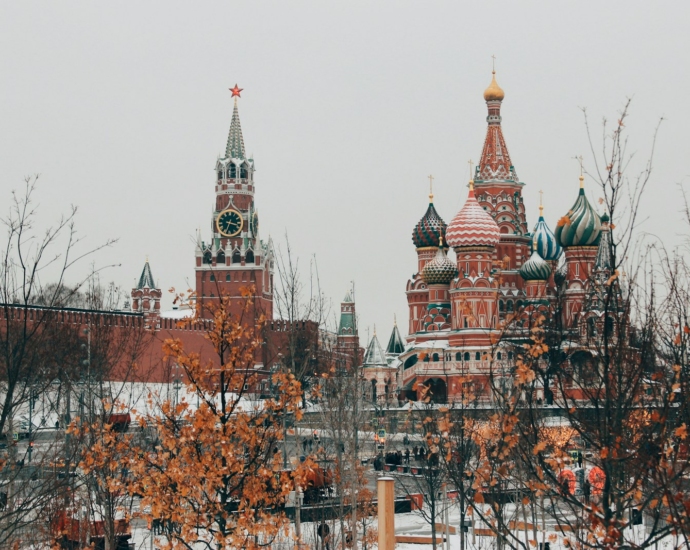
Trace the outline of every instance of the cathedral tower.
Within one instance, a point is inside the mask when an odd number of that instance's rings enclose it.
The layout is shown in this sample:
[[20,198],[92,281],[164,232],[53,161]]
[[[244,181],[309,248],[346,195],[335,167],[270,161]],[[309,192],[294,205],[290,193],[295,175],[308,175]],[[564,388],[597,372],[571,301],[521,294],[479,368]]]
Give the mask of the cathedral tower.
[[[430,187],[429,204],[426,212],[419,222],[415,225],[412,235],[412,240],[416,249],[418,261],[417,271],[408,282],[406,291],[409,310],[409,326],[408,333],[413,334],[425,330],[423,320],[426,315],[430,300],[429,290],[427,284],[422,277],[422,273],[426,265],[436,257],[438,248],[442,248],[446,230],[446,224],[437,212],[433,204],[434,195]],[[431,186],[432,176],[429,176]]]
[[243,290],[248,291],[253,301],[255,315],[264,314],[269,321],[273,316],[273,261],[270,243],[263,243],[259,237],[259,217],[254,201],[255,183],[255,161],[246,154],[238,110],[237,100],[242,90],[236,86],[230,90],[235,102],[224,156],[215,162],[215,200],[210,221],[212,238],[207,243],[198,238],[196,249],[196,298],[201,307],[201,316],[210,317],[209,302],[221,295],[233,297],[233,313],[240,314],[244,305]]
[[584,176],[580,174],[580,187],[577,199],[569,211],[558,223],[555,234],[559,243],[565,250],[565,289],[564,319],[566,327],[573,327],[578,323],[586,293],[586,287],[592,274],[598,250],[602,227],[601,219],[587,199],[584,190]]
[[496,251],[498,260],[503,264],[502,286],[513,290],[522,288],[522,280],[518,275],[518,270],[529,254],[529,238],[522,193],[523,184],[519,179],[511,160],[502,130],[501,107],[505,94],[496,81],[494,70],[491,84],[483,93],[488,108],[487,125],[487,132],[479,164],[477,165],[474,178],[477,201],[492,217],[499,227],[501,236]]
[[458,277],[451,285],[450,290],[453,316],[452,328],[461,331],[467,330],[477,334],[477,341],[484,339],[489,331],[498,328],[498,281],[494,276],[495,255],[500,236],[500,230],[493,218],[479,204],[475,196],[474,183],[470,181],[468,197],[464,205],[449,225],[447,231],[447,243],[455,249]]

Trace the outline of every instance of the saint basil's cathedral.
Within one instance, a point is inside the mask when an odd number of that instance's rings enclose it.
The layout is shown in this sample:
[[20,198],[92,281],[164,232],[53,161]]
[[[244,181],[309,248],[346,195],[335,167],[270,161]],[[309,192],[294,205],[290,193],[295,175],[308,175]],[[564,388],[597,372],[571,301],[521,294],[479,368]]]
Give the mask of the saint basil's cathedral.
[[[521,327],[519,318],[531,312],[552,310],[558,298],[564,325],[572,342],[582,341],[602,330],[608,330],[612,320],[604,318],[596,287],[611,276],[611,238],[607,215],[599,216],[586,198],[582,174],[578,196],[572,208],[558,223],[555,233],[546,225],[541,204],[537,223],[529,233],[521,182],[511,159],[501,127],[501,108],[505,95],[496,80],[494,71],[491,83],[484,93],[488,111],[486,136],[480,159],[473,174],[465,204],[448,225],[437,213],[430,193],[428,209],[412,231],[412,241],[417,251],[417,271],[407,283],[406,292],[409,311],[408,336],[404,342],[396,325],[384,352],[375,334],[367,348],[362,365],[368,393],[373,400],[389,402],[417,398],[423,384],[437,403],[456,400],[470,388],[478,400],[491,400],[490,375],[509,377],[515,362],[515,342],[524,342],[525,329],[511,342],[508,326]],[[537,398],[549,399],[550,389],[546,387]],[[448,257],[451,248],[455,258]]]

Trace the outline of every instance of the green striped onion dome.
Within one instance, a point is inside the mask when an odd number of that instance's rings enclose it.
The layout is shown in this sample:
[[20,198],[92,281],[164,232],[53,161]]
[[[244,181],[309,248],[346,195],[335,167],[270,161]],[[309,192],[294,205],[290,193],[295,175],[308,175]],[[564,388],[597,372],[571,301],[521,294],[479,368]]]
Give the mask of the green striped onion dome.
[[439,246],[441,238],[445,238],[446,224],[434,208],[433,202],[430,202],[427,211],[420,221],[416,225],[413,231],[412,238],[414,244],[416,248],[433,247]]
[[458,272],[455,264],[448,258],[442,245],[438,249],[436,256],[425,265],[421,273],[422,279],[428,284],[448,284],[457,276]]
[[601,219],[589,202],[586,197],[583,189],[581,186],[577,200],[567,215],[559,220],[555,234],[559,244],[565,248],[579,246],[595,246],[598,244],[601,232]]
[[519,270],[519,273],[522,278],[527,281],[536,280],[548,280],[551,273],[551,269],[549,265],[540,255],[535,249],[528,261],[523,264]]

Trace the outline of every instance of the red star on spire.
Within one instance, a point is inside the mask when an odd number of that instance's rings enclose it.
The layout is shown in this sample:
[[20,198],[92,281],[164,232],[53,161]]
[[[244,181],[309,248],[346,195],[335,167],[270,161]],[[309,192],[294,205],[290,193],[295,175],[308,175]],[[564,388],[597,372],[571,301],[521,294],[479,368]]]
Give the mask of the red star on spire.
[[234,88],[232,88],[228,89],[232,92],[232,96],[230,97],[241,97],[240,94],[243,90],[244,89],[240,89],[237,84],[236,84]]

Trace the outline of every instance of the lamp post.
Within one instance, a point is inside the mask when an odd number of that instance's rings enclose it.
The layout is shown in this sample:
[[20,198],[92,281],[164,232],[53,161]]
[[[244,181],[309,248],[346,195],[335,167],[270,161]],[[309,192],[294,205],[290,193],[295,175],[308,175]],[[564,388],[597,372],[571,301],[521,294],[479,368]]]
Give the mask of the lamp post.
[[179,403],[179,392],[181,388],[180,369],[179,365],[175,364],[174,368],[175,370],[175,374],[173,378],[173,388],[175,392],[175,409]]
[[[288,444],[287,439],[287,431],[285,415],[285,410],[281,411],[281,416],[283,436],[283,470],[287,469],[287,454],[288,450],[287,448]],[[286,369],[283,360],[283,354],[279,352],[277,356],[281,372],[285,373]],[[295,445],[297,445],[297,435],[295,435]],[[295,430],[295,434],[298,432]]]

